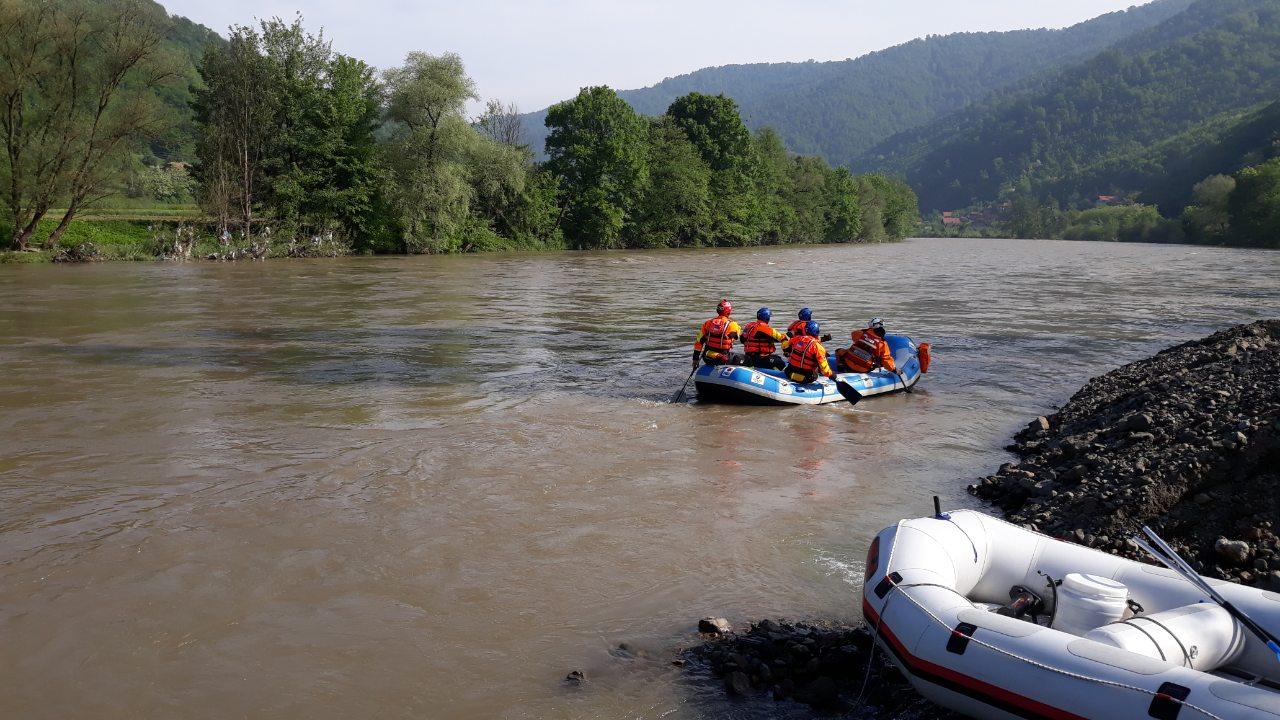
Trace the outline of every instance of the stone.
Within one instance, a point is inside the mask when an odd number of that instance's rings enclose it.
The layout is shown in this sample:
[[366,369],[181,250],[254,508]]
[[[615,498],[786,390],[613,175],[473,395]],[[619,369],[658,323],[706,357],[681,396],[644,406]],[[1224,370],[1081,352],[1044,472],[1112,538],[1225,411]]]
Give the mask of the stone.
[[1241,565],[1246,562],[1250,555],[1251,551],[1250,545],[1246,542],[1238,540],[1232,540],[1224,538],[1220,538],[1215,542],[1214,549],[1217,555],[1224,560],[1234,565]]
[[579,670],[570,671],[565,678],[565,682],[572,685],[579,685],[584,682],[586,678],[584,673]]
[[1051,426],[1050,422],[1046,416],[1039,416],[1029,423],[1028,429],[1034,432],[1037,431],[1048,431]]
[[727,676],[725,681],[726,689],[732,694],[742,696],[746,696],[750,694],[752,688],[749,677],[742,671],[734,671]]
[[698,624],[698,631],[702,633],[717,634],[727,634],[732,632],[732,625],[728,620],[723,618],[708,617],[700,620]]

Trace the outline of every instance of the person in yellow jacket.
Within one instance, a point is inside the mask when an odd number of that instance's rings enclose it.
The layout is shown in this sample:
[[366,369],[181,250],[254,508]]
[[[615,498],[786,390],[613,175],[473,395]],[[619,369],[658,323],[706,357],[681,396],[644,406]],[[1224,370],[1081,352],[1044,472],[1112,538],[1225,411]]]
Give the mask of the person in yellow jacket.
[[798,383],[813,383],[820,376],[831,378],[835,376],[827,360],[827,352],[820,339],[820,325],[815,321],[808,321],[803,335],[790,339],[788,361],[784,371],[791,380]]
[[740,338],[742,331],[740,326],[730,316],[734,308],[728,299],[722,299],[717,307],[717,316],[704,322],[694,345],[693,367],[697,368],[700,362],[712,365],[734,364],[735,359],[732,352],[734,342]]

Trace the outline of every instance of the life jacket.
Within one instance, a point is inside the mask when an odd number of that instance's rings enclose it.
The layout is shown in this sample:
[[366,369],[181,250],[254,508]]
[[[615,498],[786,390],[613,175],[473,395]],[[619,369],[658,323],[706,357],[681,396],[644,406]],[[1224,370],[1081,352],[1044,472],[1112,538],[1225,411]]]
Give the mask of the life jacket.
[[798,319],[789,325],[787,332],[787,336],[795,337],[804,336],[806,327],[808,321]]
[[931,361],[930,343],[921,343],[918,347],[918,357],[922,373],[928,373]]
[[820,365],[820,358],[824,352],[818,339],[812,336],[805,335],[794,339],[791,343],[788,359],[788,364],[794,369],[807,374],[816,373]]
[[[775,352],[776,346],[772,335],[774,331],[767,322],[756,320],[747,324],[744,329],[742,335],[744,351],[748,354],[755,355],[770,355]],[[767,340],[756,338],[769,338]]]
[[864,373],[868,372],[878,364],[881,353],[880,346],[884,341],[873,334],[863,330],[855,330],[851,335],[852,343],[848,350],[843,356],[846,364],[852,372]]
[[732,349],[734,341],[730,334],[730,329],[733,323],[729,317],[723,316],[719,316],[709,320],[703,325],[702,332],[706,339],[705,343],[707,350],[726,353]]

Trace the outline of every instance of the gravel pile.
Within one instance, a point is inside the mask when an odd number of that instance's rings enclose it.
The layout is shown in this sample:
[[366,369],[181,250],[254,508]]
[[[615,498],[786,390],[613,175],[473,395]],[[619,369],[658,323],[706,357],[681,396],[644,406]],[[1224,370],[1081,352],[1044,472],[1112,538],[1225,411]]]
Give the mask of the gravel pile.
[[1032,421],[1008,449],[1021,457],[968,489],[1003,508],[1009,520],[1050,535],[1128,557],[1149,560],[1129,540],[1143,524],[1151,526],[1203,574],[1245,583],[1280,587],[1280,555],[1274,523],[1280,522],[1280,320],[1268,320],[1229,329],[1164,351],[1091,380],[1058,413]]

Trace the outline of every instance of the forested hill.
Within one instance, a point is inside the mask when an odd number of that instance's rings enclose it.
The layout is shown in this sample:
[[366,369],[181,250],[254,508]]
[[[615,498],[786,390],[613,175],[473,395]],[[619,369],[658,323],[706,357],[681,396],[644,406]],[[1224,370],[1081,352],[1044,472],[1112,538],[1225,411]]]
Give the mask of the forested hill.
[[169,15],[166,9],[152,0],[142,0],[146,8],[160,17],[167,18],[164,47],[186,82],[165,85],[156,91],[173,116],[173,122],[169,133],[151,143],[151,152],[161,160],[191,160],[193,151],[193,139],[195,132],[192,120],[190,87],[199,83],[199,74],[196,68],[198,62],[208,44],[225,42],[218,34],[206,27],[181,16]]
[[[1124,180],[1116,171],[1136,169],[1130,163],[1145,162],[1147,180],[1157,179],[1185,155],[1187,141],[1215,156],[1215,136],[1230,144],[1232,135],[1266,134],[1249,125],[1248,111],[1280,96],[1280,3],[1275,0],[1199,0],[1185,11],[1084,62],[1057,73],[1038,76],[918,129],[897,135],[867,152],[855,167],[901,173],[918,192],[923,209],[964,207],[975,201],[993,199],[1012,189],[1031,190],[1071,204]],[[1231,162],[1226,157],[1206,158],[1208,164]],[[1193,180],[1199,169],[1188,167],[1185,172]]]
[[[665,80],[651,87],[619,92],[640,114],[661,115],[675,98],[689,93],[724,94],[736,100],[749,127],[775,127],[789,148],[797,152],[821,155],[832,163],[844,164],[893,134],[919,126],[1035,74],[1055,70],[1093,56],[1122,39],[1163,22],[1186,8],[1192,0],[1159,0],[1140,7],[1104,15],[1066,29],[954,34],[924,38],[845,61],[732,65],[704,69]],[[538,153],[543,152],[545,110],[522,116],[525,141]]]

